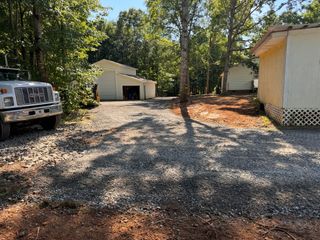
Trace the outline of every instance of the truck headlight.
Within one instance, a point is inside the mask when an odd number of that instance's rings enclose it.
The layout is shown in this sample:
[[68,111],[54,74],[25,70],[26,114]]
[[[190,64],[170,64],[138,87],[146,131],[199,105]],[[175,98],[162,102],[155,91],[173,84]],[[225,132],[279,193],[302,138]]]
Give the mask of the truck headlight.
[[14,106],[14,101],[13,97],[5,97],[4,100],[4,105],[5,107],[9,107]]
[[54,101],[56,102],[60,102],[60,96],[59,92],[54,92]]

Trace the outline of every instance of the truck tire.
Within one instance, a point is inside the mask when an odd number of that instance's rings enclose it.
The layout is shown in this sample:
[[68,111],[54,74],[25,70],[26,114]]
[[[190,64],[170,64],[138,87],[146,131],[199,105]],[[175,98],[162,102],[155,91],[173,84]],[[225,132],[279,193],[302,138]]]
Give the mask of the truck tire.
[[45,118],[41,121],[41,126],[42,126],[44,130],[55,130],[58,126],[60,122],[61,118],[61,115],[56,115],[58,116],[53,116]]
[[0,141],[6,140],[10,135],[10,133],[11,127],[9,123],[5,123],[0,120]]

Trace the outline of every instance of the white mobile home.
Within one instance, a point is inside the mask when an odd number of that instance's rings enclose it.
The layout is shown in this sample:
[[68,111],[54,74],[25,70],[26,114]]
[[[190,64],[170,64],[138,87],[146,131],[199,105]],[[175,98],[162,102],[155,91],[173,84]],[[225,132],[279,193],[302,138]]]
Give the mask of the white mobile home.
[[311,126],[320,125],[320,24],[309,24],[305,25],[293,25],[277,26],[270,28],[268,32],[256,46],[253,50],[254,54],[260,58],[260,67],[258,96],[260,101],[265,105],[265,109],[268,115],[282,125],[289,126]]
[[156,97],[156,82],[138,77],[136,74],[137,69],[129,66],[118,63],[108,60],[104,59],[93,64],[99,66],[103,72],[101,76],[97,78],[96,82],[98,86],[98,93],[102,101],[103,100],[142,100],[154,98]]
[[[255,75],[254,71],[250,68],[248,67],[244,64],[240,64],[234,66],[229,69],[227,85],[227,91],[248,91],[253,90],[253,82]],[[222,90],[223,82],[223,74],[221,74],[221,79],[222,79],[221,84],[221,88]]]

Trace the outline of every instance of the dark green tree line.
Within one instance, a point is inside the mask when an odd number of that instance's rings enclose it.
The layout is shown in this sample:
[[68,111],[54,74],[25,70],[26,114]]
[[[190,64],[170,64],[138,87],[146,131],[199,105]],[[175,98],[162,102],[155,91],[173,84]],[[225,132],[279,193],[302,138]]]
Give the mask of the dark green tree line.
[[95,62],[102,59],[107,59],[138,68],[138,75],[148,79],[158,81],[158,94],[164,96],[177,94],[176,90],[178,66],[178,48],[177,43],[167,38],[162,30],[154,27],[149,15],[140,10],[130,9],[127,11],[121,12],[116,22],[105,22],[103,29],[108,37],[101,44],[97,51],[91,53],[89,59],[91,63]]
[[[255,65],[249,50],[272,24],[286,24],[315,23],[320,21],[320,4],[318,0],[289,0],[280,2],[275,0],[176,0],[172,1],[162,0],[146,1],[147,12],[134,9],[122,12],[116,22],[110,22],[105,19],[105,10],[100,5],[98,0],[72,0],[68,1],[58,0],[7,0],[0,2],[0,54],[9,56],[10,66],[18,65],[31,71],[34,80],[50,82],[62,92],[65,109],[68,112],[78,108],[87,95],[86,87],[96,76],[97,70],[92,68],[90,64],[104,58],[136,67],[140,76],[157,81],[158,94],[163,96],[180,94],[181,100],[185,102],[190,94],[212,93],[217,84],[222,72],[227,73],[232,64],[247,63],[251,66]],[[4,65],[2,57],[0,61]]]
[[[88,63],[86,54],[96,48],[105,36],[105,34],[97,29],[98,22],[102,21],[102,17],[104,10],[100,5],[98,0],[72,0],[68,1],[58,0],[8,0],[0,2],[0,54],[8,56],[12,67],[18,66],[31,71],[33,80],[50,82],[61,92],[64,102],[65,111],[69,112],[79,108],[81,102],[86,96],[85,85],[93,80],[95,72]],[[96,17],[92,17],[93,12]]]

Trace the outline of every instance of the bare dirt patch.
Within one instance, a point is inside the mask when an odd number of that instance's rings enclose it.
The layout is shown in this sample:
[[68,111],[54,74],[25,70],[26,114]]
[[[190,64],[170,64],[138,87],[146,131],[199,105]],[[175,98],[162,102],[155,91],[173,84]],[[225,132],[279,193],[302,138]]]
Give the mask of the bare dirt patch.
[[175,239],[195,239],[199,240],[216,239],[315,239],[319,236],[320,220],[316,220],[284,218],[262,219],[251,220],[244,218],[231,218],[205,215],[207,216],[202,216],[188,215],[188,213],[170,211],[163,209],[154,212],[129,210],[123,212],[112,211],[104,209],[91,209],[87,207],[69,204],[50,204],[44,207],[34,205],[16,204],[0,212],[0,240],[26,239],[33,239],[42,240],[49,239],[53,240],[57,239],[71,239],[75,240],[86,239],[98,240],[105,239],[129,240],[140,239],[150,240]]
[[172,109],[175,114],[181,115],[188,118],[206,121],[215,123],[231,127],[238,128],[272,128],[274,127],[271,121],[259,111],[259,107],[255,100],[253,95],[234,95],[230,96],[201,96],[193,97],[189,103],[182,105],[176,101],[173,105]]

